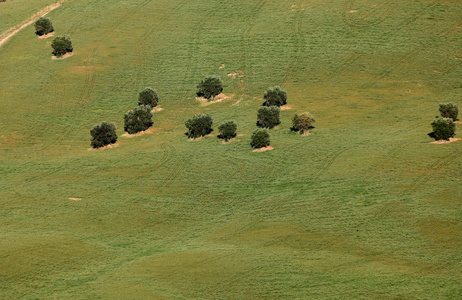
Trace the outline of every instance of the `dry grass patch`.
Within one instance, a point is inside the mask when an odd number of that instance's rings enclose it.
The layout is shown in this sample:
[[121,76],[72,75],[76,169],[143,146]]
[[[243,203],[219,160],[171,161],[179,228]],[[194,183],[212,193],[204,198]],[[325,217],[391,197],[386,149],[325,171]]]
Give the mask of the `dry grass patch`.
[[252,152],[262,152],[269,151],[274,149],[275,148],[271,146],[267,146],[267,147],[258,148],[253,150]]
[[115,148],[119,146],[119,144],[117,143],[113,144],[110,144],[102,147],[96,148],[89,148],[88,150],[92,151],[103,150]]
[[70,57],[74,55],[74,52],[69,52],[71,53],[66,53],[66,54],[59,57],[57,56],[52,56],[51,59],[56,60],[62,60]]
[[202,106],[206,106],[217,103],[222,102],[226,100],[230,99],[235,95],[233,94],[228,96],[223,93],[220,94],[215,97],[211,99],[213,99],[212,101],[208,101],[206,98],[202,97],[196,97],[196,101],[200,102]]
[[44,35],[38,36],[38,38],[44,40],[42,39],[46,39],[50,37],[54,36],[55,33],[53,32],[49,33]]
[[82,200],[82,198],[74,197],[69,197],[68,200],[77,201],[78,201]]
[[451,138],[448,140],[437,140],[433,142],[429,142],[432,144],[443,144],[452,143],[457,141],[461,139],[459,138]]
[[122,138],[123,137],[131,138],[140,136],[150,134],[152,134],[160,130],[157,128],[151,127],[147,129],[147,130],[139,132],[134,134],[130,134],[126,132],[127,133],[122,134]]
[[153,113],[158,112],[163,110],[163,108],[159,106],[154,107],[151,111],[151,113]]

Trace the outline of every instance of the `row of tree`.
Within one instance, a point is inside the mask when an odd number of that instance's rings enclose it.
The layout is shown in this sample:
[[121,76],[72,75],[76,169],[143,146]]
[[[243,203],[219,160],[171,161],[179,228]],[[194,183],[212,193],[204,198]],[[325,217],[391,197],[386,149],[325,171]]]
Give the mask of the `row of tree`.
[[[257,126],[262,127],[253,131],[250,144],[254,148],[260,148],[270,145],[269,133],[266,129],[271,129],[280,123],[280,106],[287,104],[287,92],[279,87],[275,86],[268,89],[264,94],[264,102],[257,112]],[[156,91],[151,88],[147,88],[139,93],[138,102],[138,106],[124,114],[124,131],[130,134],[134,134],[146,130],[153,125],[152,116],[152,109],[158,105],[159,98]],[[114,123],[103,122],[103,123],[96,125],[90,130],[91,138],[91,147],[98,148],[117,142],[117,138],[116,127]],[[212,132],[213,120],[209,115],[203,114],[197,114],[185,122],[188,138],[197,138],[208,135]],[[220,78],[211,76],[200,82],[197,86],[198,90],[196,94],[209,100],[212,99],[222,92],[223,88],[223,84]],[[294,115],[291,130],[297,131],[301,133],[308,131],[315,120],[308,112]],[[236,136],[237,124],[233,121],[229,121],[222,124],[218,127],[219,133],[218,138],[228,141]]]
[[[152,116],[152,109],[158,105],[159,98],[156,91],[149,87],[139,93],[138,100],[138,106],[127,112],[124,116],[124,131],[130,134],[134,134],[148,129],[153,125]],[[114,123],[101,122],[103,123],[96,125],[90,130],[91,138],[91,146],[94,148],[99,148],[111,144],[116,143],[117,139],[116,126]]]
[[[53,55],[59,57],[65,54],[73,51],[72,43],[69,36],[58,36],[53,39],[51,44],[53,51]],[[40,36],[48,34],[54,31],[54,28],[50,19],[48,18],[40,17],[35,23],[36,34]]]

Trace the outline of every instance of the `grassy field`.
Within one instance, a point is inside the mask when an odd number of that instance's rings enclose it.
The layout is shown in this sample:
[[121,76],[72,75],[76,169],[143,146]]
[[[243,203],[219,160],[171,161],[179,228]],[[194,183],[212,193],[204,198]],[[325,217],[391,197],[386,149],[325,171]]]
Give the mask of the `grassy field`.
[[33,15],[38,11],[56,2],[55,0],[13,0],[9,1],[0,3],[0,34],[4,32],[10,28],[15,26],[27,19]]
[[[438,114],[438,103],[453,101],[462,106],[462,3],[454,0],[327,1],[241,0],[130,0],[70,0],[49,14],[57,35],[70,34],[76,54],[64,60],[51,60],[51,39],[38,40],[31,25],[0,47],[0,238],[0,299],[11,299],[457,299],[462,298],[462,142],[441,145],[429,144],[430,121]],[[287,89],[289,110],[281,111],[282,123],[270,132],[273,151],[252,153],[249,142],[264,91],[275,84]],[[158,90],[162,111],[155,113],[152,133],[136,137],[123,137],[123,113],[137,105],[137,93],[149,85]],[[207,75],[220,75],[225,84],[224,93],[232,98],[206,106],[195,100],[196,84]],[[100,121],[114,121],[119,129],[118,147],[91,152],[89,130]],[[213,116],[215,132],[199,141],[187,141],[183,122],[197,112]],[[312,135],[303,137],[289,131],[294,113],[309,111],[317,118]],[[19,22],[30,14],[21,5],[48,5],[48,1],[13,1],[0,4],[11,7],[10,21]],[[225,145],[216,138],[218,125],[232,119],[238,124],[238,138]]]

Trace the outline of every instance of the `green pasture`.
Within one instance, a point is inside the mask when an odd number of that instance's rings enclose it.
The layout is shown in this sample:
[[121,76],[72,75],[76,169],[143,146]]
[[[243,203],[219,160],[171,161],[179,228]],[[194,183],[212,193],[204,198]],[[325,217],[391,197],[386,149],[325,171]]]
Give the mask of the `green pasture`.
[[[71,35],[75,55],[63,60],[51,60],[51,39],[39,40],[30,25],[0,47],[0,299],[462,299],[462,141],[442,145],[430,144],[430,122],[438,113],[438,103],[452,101],[462,106],[462,3],[454,0],[325,1],[245,0],[130,0],[70,0],[50,13],[56,35]],[[281,112],[281,125],[270,131],[272,151],[253,153],[249,144],[264,91],[275,84],[288,91],[288,109]],[[137,93],[149,85],[157,90],[163,110],[154,113],[154,126],[147,135],[123,137],[123,114],[137,105]],[[230,97],[222,102],[204,105],[195,100],[196,84],[209,75],[219,75],[225,83],[224,94]],[[116,148],[90,151],[90,128],[103,121],[117,123],[119,138]],[[213,118],[215,131],[197,142],[186,139],[184,122],[195,113],[207,113]],[[17,1],[0,3],[1,18],[8,7],[8,22],[18,22],[51,1]],[[310,136],[300,136],[289,130],[294,113],[309,111],[317,120]],[[238,123],[238,136],[226,145],[216,138],[218,125],[230,119]],[[1,22],[1,31],[12,27]]]
[[12,27],[16,26],[36,13],[47,6],[52,4],[56,2],[55,0],[8,0],[5,2],[0,2],[0,34]]

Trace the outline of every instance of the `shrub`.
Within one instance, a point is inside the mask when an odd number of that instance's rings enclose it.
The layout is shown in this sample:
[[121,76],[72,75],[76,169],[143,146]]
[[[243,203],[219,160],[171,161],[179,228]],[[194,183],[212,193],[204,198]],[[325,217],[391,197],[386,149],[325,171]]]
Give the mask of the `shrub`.
[[59,36],[55,38],[54,38],[51,45],[54,50],[53,53],[56,56],[61,56],[67,53],[68,52],[72,52],[73,50],[72,43],[69,36]]
[[433,135],[436,140],[442,140],[440,139],[448,140],[455,135],[455,128],[456,130],[455,124],[452,118],[448,118],[438,117],[431,123],[431,125],[433,129]]
[[92,137],[91,142],[91,146],[94,148],[98,148],[111,144],[115,143],[117,140],[116,127],[114,123],[110,123],[102,122],[101,124],[97,125],[94,126],[90,131],[90,133]]
[[196,114],[190,119],[189,119],[185,122],[185,126],[188,128],[188,132],[186,133],[189,138],[196,138],[207,135],[213,131],[212,127],[213,123],[213,122],[212,118],[208,115],[204,114]]
[[291,129],[295,131],[299,131],[299,132],[303,133],[311,128],[312,123],[316,122],[312,115],[308,112],[303,112],[305,113],[295,114],[292,121],[293,126]]
[[224,140],[227,141],[230,139],[235,137],[236,135],[237,126],[235,122],[234,121],[230,121],[220,125],[218,128],[220,135],[218,135],[218,138],[226,139]]
[[124,116],[124,131],[128,132],[129,134],[133,134],[147,129],[152,126],[153,122],[152,123],[152,118],[151,107],[147,106],[141,105],[128,112]]
[[251,142],[250,145],[255,149],[265,147],[270,145],[270,136],[267,130],[265,129],[255,129],[252,134],[251,138]]
[[222,80],[218,77],[212,76],[206,78],[198,84],[197,89],[198,87],[198,92],[196,93],[198,97],[203,97],[207,99],[213,98],[219,94],[223,91],[223,84]]
[[459,110],[458,105],[455,104],[451,102],[447,103],[443,103],[439,104],[439,109],[440,113],[443,118],[450,118],[454,120],[455,122],[457,119],[457,118]]
[[153,108],[157,106],[158,102],[158,96],[156,91],[149,87],[147,88],[146,88],[141,92],[139,94],[139,105],[148,105],[152,107]]
[[287,104],[287,94],[286,90],[282,90],[279,86],[275,86],[267,89],[268,90],[264,93],[264,97],[265,101],[263,104],[265,106],[277,106],[279,107],[283,105]]
[[265,128],[270,128],[270,129],[279,124],[280,124],[280,108],[276,106],[263,106],[258,109],[257,116],[257,126]]
[[52,23],[50,19],[48,18],[40,17],[35,23],[36,34],[42,36],[40,35],[44,35],[54,31]]

